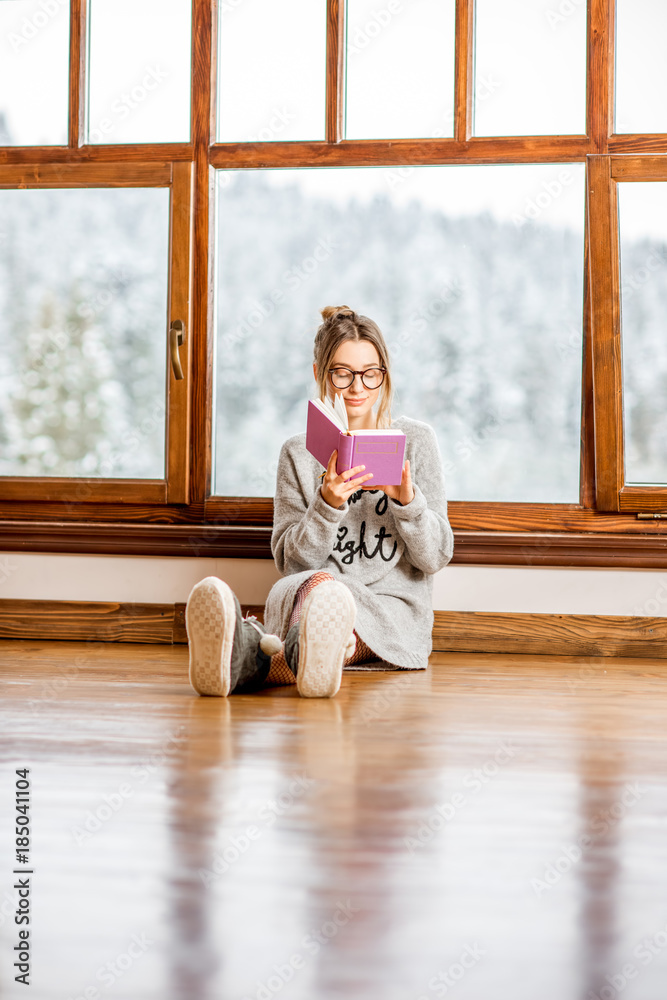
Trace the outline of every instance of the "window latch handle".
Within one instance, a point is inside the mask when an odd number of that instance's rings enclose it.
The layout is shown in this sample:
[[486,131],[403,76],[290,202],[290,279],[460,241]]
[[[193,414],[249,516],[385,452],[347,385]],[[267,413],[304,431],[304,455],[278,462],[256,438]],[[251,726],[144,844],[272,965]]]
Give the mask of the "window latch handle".
[[185,334],[185,328],[184,323],[180,320],[176,320],[172,322],[169,332],[169,343],[172,371],[176,380],[182,380],[184,376],[178,349],[184,342]]

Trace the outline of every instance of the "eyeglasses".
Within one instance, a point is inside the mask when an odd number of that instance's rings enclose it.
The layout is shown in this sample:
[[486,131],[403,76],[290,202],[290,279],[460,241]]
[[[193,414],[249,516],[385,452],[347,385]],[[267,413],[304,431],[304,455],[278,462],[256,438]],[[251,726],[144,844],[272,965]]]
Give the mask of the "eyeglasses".
[[384,380],[386,372],[386,368],[375,367],[369,368],[362,371],[353,371],[344,367],[337,367],[329,370],[329,376],[334,387],[338,389],[343,389],[352,385],[356,375],[360,375],[364,387],[370,390],[378,389],[382,384]]

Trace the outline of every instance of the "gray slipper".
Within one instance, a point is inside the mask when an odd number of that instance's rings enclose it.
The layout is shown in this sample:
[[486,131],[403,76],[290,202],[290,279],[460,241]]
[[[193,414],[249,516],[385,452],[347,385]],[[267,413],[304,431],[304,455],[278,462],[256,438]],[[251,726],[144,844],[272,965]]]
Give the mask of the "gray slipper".
[[269,672],[272,655],[283,649],[279,637],[267,633],[255,618],[243,618],[238,600],[228,585],[216,577],[207,577],[193,588],[186,605],[186,627],[189,643],[189,677],[191,685],[198,694],[225,697],[232,693],[245,693],[260,689]]

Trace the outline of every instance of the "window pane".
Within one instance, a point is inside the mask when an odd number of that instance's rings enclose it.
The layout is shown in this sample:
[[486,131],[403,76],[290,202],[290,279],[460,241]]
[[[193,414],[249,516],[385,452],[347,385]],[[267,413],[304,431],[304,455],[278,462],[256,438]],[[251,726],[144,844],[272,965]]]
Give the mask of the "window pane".
[[584,134],[586,127],[586,0],[576,0],[560,5],[548,0],[476,0],[475,59],[476,73],[474,134],[488,136],[517,135]]
[[90,0],[88,141],[93,144],[176,142],[189,142],[190,134],[191,0],[170,0],[167,6],[163,0]]
[[0,473],[4,475],[164,478],[169,194],[168,189],[0,190],[0,311],[5,329],[9,330],[0,377]]
[[665,317],[667,313],[667,183],[620,183],[618,187],[621,260],[621,278],[623,357],[623,393],[625,420],[625,448],[626,482],[667,484],[667,339],[665,335]]
[[616,17],[616,114],[615,131],[619,133],[667,133],[667,81],[664,70],[665,62],[664,42],[667,32],[667,6],[663,0],[617,0]]
[[326,38],[326,0],[244,0],[220,3],[218,81],[218,140],[224,142],[307,140],[322,140],[325,133]]
[[455,24],[455,0],[422,0],[417,4],[404,0],[391,0],[379,7],[375,0],[348,0],[347,69],[347,138],[449,137],[453,134]]
[[313,394],[312,343],[322,306],[345,303],[376,320],[388,339],[397,394],[393,412],[425,420],[436,428],[445,462],[449,495],[454,499],[559,502],[578,502],[583,271],[584,167],[580,164],[228,172],[218,174],[218,236],[215,491],[223,495],[273,495],[277,455],[284,438],[305,429],[306,400]]
[[20,146],[43,145],[65,145],[68,141],[69,0],[6,0],[0,4],[0,145]]

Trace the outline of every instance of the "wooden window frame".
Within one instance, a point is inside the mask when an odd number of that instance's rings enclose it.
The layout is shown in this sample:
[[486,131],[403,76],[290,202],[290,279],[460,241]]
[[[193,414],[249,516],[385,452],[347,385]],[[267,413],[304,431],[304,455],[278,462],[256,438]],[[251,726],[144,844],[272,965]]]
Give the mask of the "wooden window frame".
[[605,155],[591,157],[589,203],[591,242],[596,256],[604,265],[591,275],[592,303],[594,394],[595,401],[597,509],[601,511],[654,514],[667,512],[667,485],[628,485],[625,479],[622,350],[620,255],[620,241],[617,190],[618,183],[667,182],[667,156]]
[[[165,163],[132,163],[125,164],[70,164],[0,165],[0,189],[94,189],[169,188],[168,306],[165,317],[164,350],[166,361],[165,388],[165,477],[160,479],[0,476],[0,501],[60,501],[74,507],[92,501],[121,503],[134,502],[158,504],[187,503],[189,498],[190,380],[190,290],[192,171],[189,162]],[[178,319],[184,323],[186,335],[179,354],[184,378],[176,380],[169,361],[167,337],[170,323]]]
[[[165,504],[132,498],[99,497],[80,504],[39,497],[42,480],[35,480],[31,499],[0,501],[0,548],[9,551],[48,551],[270,558],[272,501],[262,498],[211,496],[211,471],[213,334],[213,193],[216,169],[587,162],[588,220],[585,243],[581,455],[581,490],[578,504],[450,502],[449,510],[456,537],[456,562],[513,565],[580,565],[667,566],[667,523],[639,521],[627,507],[607,504],[606,427],[618,427],[612,385],[601,376],[605,342],[599,322],[608,291],[614,287],[610,227],[611,168],[623,155],[667,157],[667,135],[613,135],[614,0],[587,0],[587,130],[584,136],[473,137],[472,127],[474,0],[456,0],[456,39],[454,137],[449,139],[347,140],[343,138],[345,0],[327,0],[326,130],[323,142],[216,143],[217,0],[193,0],[190,142],[107,146],[83,144],[84,98],[86,87],[87,0],[71,0],[69,143],[65,147],[0,147],[0,163],[38,171],[61,164],[113,170],[140,164],[187,164],[192,172],[193,197],[191,338],[192,383],[187,413],[190,428],[189,487],[181,496],[167,495]],[[606,194],[600,195],[600,179],[606,177]]]

